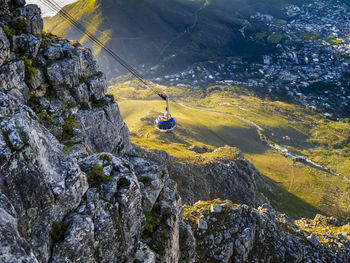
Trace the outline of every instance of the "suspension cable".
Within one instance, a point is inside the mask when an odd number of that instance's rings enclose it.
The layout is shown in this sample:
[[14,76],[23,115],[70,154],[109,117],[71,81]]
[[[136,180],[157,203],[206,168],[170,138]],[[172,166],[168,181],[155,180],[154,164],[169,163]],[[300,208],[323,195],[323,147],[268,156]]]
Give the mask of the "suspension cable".
[[156,90],[152,87],[150,81],[146,80],[141,73],[140,73],[114,52],[106,46],[90,32],[79,22],[74,18],[67,12],[56,3],[55,0],[39,0],[44,4],[50,9],[58,12],[62,16],[68,20],[68,22],[81,32],[83,34],[87,35],[88,38],[104,50],[123,67],[128,71],[135,77],[144,85],[148,88],[152,89],[159,96],[165,101],[168,96],[163,93]]

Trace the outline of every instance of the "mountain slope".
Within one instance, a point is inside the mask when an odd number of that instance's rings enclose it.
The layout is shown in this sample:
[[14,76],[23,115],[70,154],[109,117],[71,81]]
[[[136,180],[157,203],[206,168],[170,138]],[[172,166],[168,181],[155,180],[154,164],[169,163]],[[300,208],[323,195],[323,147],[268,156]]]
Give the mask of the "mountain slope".
[[[243,55],[254,56],[278,51],[274,44],[261,44],[250,39],[249,35],[261,28],[260,24],[248,24],[244,19],[257,12],[268,13],[280,18],[285,18],[281,8],[290,3],[298,2],[298,0],[283,1],[279,0],[266,0],[257,2],[252,0],[236,0],[232,1],[222,0],[201,1],[181,0],[166,0],[120,1],[84,0],[65,6],[64,10],[83,24],[104,43],[126,60],[138,67],[145,64],[149,68],[160,63],[164,66],[164,70],[169,71],[185,67],[197,61],[208,60],[212,58],[222,56]],[[60,14],[46,20],[45,25],[46,30],[59,34],[64,33],[70,38],[86,41],[85,36],[71,28],[68,22],[63,22]],[[119,66],[96,47],[94,47],[94,51],[102,65],[108,76],[112,76],[119,72]],[[239,30],[244,26],[247,34],[242,34]]]
[[[209,226],[202,217],[198,229],[192,219],[202,215],[187,207],[184,218],[181,197],[178,192],[176,183],[170,179],[166,167],[142,158],[135,153],[129,140],[129,131],[121,117],[118,106],[111,96],[105,96],[106,86],[104,74],[98,71],[90,50],[77,43],[49,34],[42,33],[42,21],[38,7],[34,5],[25,6],[22,0],[0,0],[0,229],[0,262],[57,263],[108,263],[113,262],[158,263],[213,262],[210,257],[202,259],[205,253],[198,253],[206,248],[197,232]],[[252,262],[251,258],[246,256],[250,249],[269,251],[260,257],[265,262],[271,261],[273,250],[268,250],[272,244],[285,244],[291,230],[305,236],[308,231],[318,233],[318,227],[301,231],[278,224],[277,235],[274,227],[278,221],[289,219],[264,206],[257,210],[245,206],[215,200],[207,204],[216,204],[212,213],[221,214],[221,218],[207,217],[213,222],[227,228],[224,244],[235,245],[227,255],[241,258],[246,262]],[[326,246],[316,246],[326,235],[309,238],[314,247],[306,246],[306,253],[297,253],[299,257],[294,262],[329,259],[349,260],[349,235],[341,232],[349,230],[347,225],[342,226],[331,218],[322,218],[328,233],[328,228],[338,234],[328,235],[332,243]],[[212,162],[211,169],[225,169],[225,162],[229,161],[232,169],[236,165],[243,169],[233,169],[226,175],[247,182],[248,201],[255,197],[254,176],[255,168],[235,151],[228,151],[229,159],[222,158],[217,166]],[[274,243],[259,240],[258,244],[245,226],[258,231],[260,237],[274,238]],[[200,260],[185,255],[194,251]],[[306,239],[297,240],[293,237],[298,248]],[[210,235],[204,235],[205,240],[212,239]],[[222,229],[217,229],[217,234],[222,235]],[[220,220],[233,218],[227,223]],[[224,156],[221,148],[218,155]],[[197,203],[195,209],[202,208]],[[286,246],[288,256],[290,246]],[[305,219],[308,224],[313,223]]]

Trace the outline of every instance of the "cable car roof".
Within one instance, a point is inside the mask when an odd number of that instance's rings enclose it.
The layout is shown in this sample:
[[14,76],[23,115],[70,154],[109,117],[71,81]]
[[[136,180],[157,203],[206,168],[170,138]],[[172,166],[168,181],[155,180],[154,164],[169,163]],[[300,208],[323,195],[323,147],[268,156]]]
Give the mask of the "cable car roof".
[[175,122],[174,116],[173,118],[172,116],[169,120],[165,121],[162,121],[158,116],[157,121],[157,123],[160,124],[169,124]]

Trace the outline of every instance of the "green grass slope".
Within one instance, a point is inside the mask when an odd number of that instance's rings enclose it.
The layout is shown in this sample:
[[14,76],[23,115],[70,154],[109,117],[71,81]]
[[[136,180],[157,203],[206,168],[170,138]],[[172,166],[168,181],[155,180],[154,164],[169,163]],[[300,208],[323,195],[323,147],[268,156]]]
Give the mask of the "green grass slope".
[[[348,206],[350,199],[350,182],[302,163],[293,164],[292,160],[287,158],[280,153],[266,146],[255,126],[246,121],[225,113],[235,114],[255,122],[263,128],[262,132],[269,140],[289,149],[293,153],[306,156],[345,176],[350,177],[349,148],[350,123],[345,123],[328,121],[318,114],[301,107],[276,101],[263,100],[243,89],[235,87],[222,87],[204,96],[200,90],[180,89],[176,87],[167,88],[172,97],[186,104],[171,103],[172,113],[177,118],[178,128],[173,134],[161,134],[154,129],[153,122],[155,118],[165,107],[164,103],[146,91],[139,90],[135,84],[130,82],[124,85],[114,87],[109,91],[117,98],[124,119],[130,129],[133,142],[149,150],[156,149],[164,150],[181,160],[187,162],[200,162],[208,157],[204,154],[198,154],[191,150],[193,145],[206,146],[212,149],[226,145],[234,146],[240,148],[246,157],[260,170],[269,186],[262,182],[258,184],[261,191],[268,197],[275,208],[295,218],[306,217],[312,217],[317,213],[336,216],[342,219],[350,218],[350,210]],[[328,147],[323,146],[326,140]],[[193,107],[189,109],[186,105]]]

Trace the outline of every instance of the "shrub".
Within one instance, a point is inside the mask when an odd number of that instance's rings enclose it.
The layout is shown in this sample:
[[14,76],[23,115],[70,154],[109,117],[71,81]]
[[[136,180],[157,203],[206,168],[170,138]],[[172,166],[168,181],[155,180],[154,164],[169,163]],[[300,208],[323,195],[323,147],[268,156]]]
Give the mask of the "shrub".
[[26,29],[29,25],[29,23],[28,23],[26,18],[24,17],[22,17],[12,22],[12,25],[15,29],[22,30]]
[[7,27],[4,27],[3,30],[9,40],[11,40],[12,39],[14,34],[13,33],[12,29]]
[[65,120],[65,121],[62,127],[62,135],[58,138],[60,142],[62,142],[71,138],[76,135],[76,132],[74,131],[74,127],[75,129],[77,125],[76,122],[76,117],[71,115]]
[[16,56],[23,61],[25,66],[26,77],[29,81],[30,82],[34,82],[34,80],[37,76],[38,75],[38,71],[34,66],[33,68],[31,61],[30,63],[29,59],[23,56],[18,56],[20,55]]
[[90,188],[94,187],[98,188],[101,184],[102,183],[107,183],[113,180],[112,179],[112,178],[105,175],[104,176],[103,170],[104,166],[94,165],[90,173],[86,174],[87,180]]

